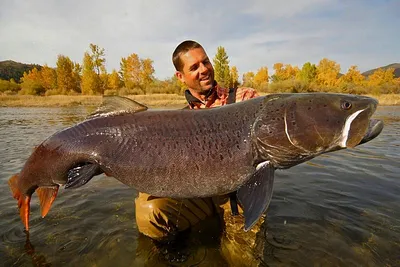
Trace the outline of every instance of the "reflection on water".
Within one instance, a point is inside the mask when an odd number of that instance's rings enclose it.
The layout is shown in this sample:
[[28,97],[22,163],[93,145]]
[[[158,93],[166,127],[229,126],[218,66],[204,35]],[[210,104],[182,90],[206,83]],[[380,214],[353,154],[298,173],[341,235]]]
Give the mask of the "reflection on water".
[[[60,190],[57,199],[46,218],[41,218],[36,194],[32,199],[30,236],[24,232],[17,211],[16,204],[7,185],[9,177],[20,170],[33,148],[54,132],[83,120],[88,112],[87,108],[1,108],[0,121],[0,218],[0,257],[5,266],[164,266],[227,266],[244,260],[248,265],[288,266],[400,266],[400,107],[380,107],[375,117],[385,120],[385,128],[378,138],[357,148],[323,155],[311,161],[287,170],[277,171],[274,194],[266,220],[257,233],[245,233],[239,230],[233,235],[218,235],[218,222],[213,221],[185,236],[180,244],[172,246],[156,244],[148,238],[139,235],[135,223],[133,201],[137,193],[134,189],[126,187],[113,178],[102,176],[96,177],[85,186],[74,190]],[[255,243],[250,243],[249,235],[256,235]]]

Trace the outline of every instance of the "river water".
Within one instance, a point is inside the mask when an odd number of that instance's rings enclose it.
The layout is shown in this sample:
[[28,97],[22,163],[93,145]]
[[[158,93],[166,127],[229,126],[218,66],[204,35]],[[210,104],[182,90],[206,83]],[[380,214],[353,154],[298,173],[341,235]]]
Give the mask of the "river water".
[[31,211],[29,235],[25,233],[17,211],[17,203],[12,197],[6,181],[19,171],[35,146],[56,131],[72,125],[84,119],[90,110],[82,107],[66,108],[0,108],[0,259],[3,266],[206,266],[254,265],[265,266],[400,266],[400,107],[379,107],[374,117],[385,120],[385,128],[378,138],[354,149],[326,154],[290,169],[276,172],[274,195],[264,223],[256,235],[255,241],[251,242],[251,233],[238,232],[236,236],[227,237],[215,230],[216,226],[211,222],[205,229],[193,230],[181,246],[158,246],[149,239],[139,234],[135,223],[134,202],[137,192],[112,178],[100,175],[81,188],[68,190],[61,188],[51,210],[45,218],[41,218],[37,195],[33,194]]

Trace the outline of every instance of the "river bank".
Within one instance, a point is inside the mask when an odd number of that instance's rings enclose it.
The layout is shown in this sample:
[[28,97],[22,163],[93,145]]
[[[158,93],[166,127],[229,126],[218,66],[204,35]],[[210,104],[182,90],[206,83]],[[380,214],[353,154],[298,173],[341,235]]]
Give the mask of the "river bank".
[[[0,95],[0,107],[59,107],[82,106],[98,106],[102,100],[102,96],[84,96],[80,95],[72,96],[63,95],[45,96],[12,95]],[[153,108],[172,107],[181,107],[185,106],[185,99],[183,95],[169,94],[152,94],[148,95],[134,95],[126,96],[143,104]],[[381,106],[385,106],[400,105],[400,94],[387,94],[383,95],[370,95],[378,100]]]

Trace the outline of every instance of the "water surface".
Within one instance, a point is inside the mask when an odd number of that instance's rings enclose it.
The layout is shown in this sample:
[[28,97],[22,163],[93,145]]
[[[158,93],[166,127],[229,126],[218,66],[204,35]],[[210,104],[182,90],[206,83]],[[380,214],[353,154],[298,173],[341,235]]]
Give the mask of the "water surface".
[[[41,218],[37,196],[33,195],[29,236],[25,233],[17,211],[16,202],[12,197],[6,181],[19,171],[35,146],[53,133],[83,120],[89,111],[81,107],[69,108],[0,108],[0,258],[4,266],[163,266],[171,265],[182,266],[228,266],[232,261],[239,262],[238,258],[249,253],[249,233],[238,233],[238,236],[228,237],[215,233],[215,226],[211,223],[206,229],[194,230],[187,243],[175,249],[172,254],[155,246],[152,241],[138,234],[134,214],[134,202],[137,192],[112,178],[101,175],[93,179],[85,186],[75,190],[60,189],[58,196],[46,218]],[[256,244],[250,252],[254,258],[246,263],[273,266],[400,266],[400,107],[379,107],[375,117],[385,120],[385,128],[377,139],[351,150],[345,150],[323,155],[311,161],[289,169],[276,172],[275,189],[267,218],[257,235]]]

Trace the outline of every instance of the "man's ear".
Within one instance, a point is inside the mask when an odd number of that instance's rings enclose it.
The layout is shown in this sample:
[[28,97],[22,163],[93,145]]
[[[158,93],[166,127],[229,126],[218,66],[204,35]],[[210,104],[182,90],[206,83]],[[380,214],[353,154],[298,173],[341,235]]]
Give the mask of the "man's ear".
[[179,80],[183,83],[185,83],[185,81],[183,75],[180,71],[176,71],[175,74],[175,75],[178,79]]

